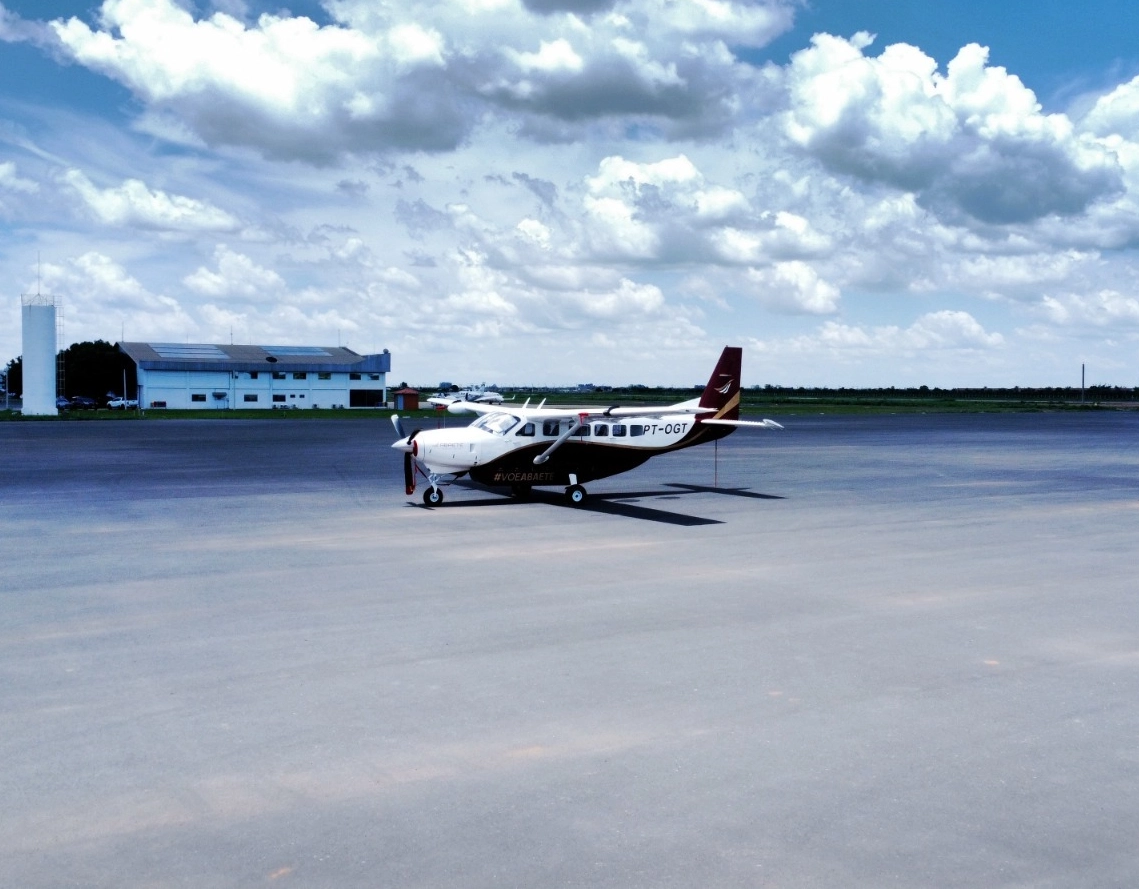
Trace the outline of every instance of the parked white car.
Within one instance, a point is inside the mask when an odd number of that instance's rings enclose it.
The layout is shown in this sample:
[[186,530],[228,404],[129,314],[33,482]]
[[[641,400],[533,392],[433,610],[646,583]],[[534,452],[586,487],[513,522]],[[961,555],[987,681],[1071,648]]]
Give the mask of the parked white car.
[[108,402],[107,407],[111,409],[132,409],[138,407],[138,401],[134,399],[116,398]]

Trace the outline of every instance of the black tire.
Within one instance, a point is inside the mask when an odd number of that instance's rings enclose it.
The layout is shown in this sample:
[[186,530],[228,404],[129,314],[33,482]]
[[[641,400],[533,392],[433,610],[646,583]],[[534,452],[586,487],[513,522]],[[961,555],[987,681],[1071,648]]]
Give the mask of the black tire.
[[573,506],[579,506],[585,502],[586,496],[586,490],[580,485],[573,485],[566,488],[565,493],[568,503]]
[[424,491],[423,498],[424,505],[432,506],[437,506],[443,504],[444,496],[442,490],[429,487]]

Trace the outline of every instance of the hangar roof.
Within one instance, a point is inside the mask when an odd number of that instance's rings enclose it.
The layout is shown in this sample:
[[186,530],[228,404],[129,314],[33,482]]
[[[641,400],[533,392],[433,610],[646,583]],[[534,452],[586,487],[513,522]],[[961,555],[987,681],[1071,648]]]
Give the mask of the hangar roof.
[[120,342],[117,347],[134,361],[139,368],[146,370],[235,371],[246,372],[275,370],[279,371],[340,372],[356,371],[373,373],[390,371],[390,353],[386,350],[380,354],[362,355],[343,347],[301,346],[273,346],[177,343]]

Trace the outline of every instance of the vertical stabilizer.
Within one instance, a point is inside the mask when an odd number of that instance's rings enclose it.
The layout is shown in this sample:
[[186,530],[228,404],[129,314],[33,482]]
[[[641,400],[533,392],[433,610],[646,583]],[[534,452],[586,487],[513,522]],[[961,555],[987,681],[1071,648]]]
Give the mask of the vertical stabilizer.
[[742,348],[729,346],[724,349],[699,401],[700,408],[715,411],[715,418],[734,420],[739,418],[740,379],[742,360]]

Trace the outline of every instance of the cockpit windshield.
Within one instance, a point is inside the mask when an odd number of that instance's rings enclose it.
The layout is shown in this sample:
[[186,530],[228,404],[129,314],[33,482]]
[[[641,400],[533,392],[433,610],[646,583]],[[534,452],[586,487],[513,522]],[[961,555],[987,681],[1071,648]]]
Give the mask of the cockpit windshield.
[[519,418],[504,412],[496,412],[483,416],[472,424],[472,428],[481,428],[493,434],[504,435],[511,429],[518,424]]

